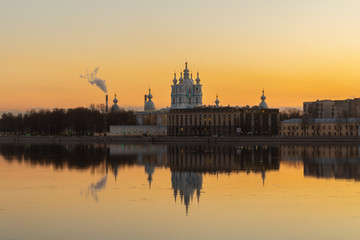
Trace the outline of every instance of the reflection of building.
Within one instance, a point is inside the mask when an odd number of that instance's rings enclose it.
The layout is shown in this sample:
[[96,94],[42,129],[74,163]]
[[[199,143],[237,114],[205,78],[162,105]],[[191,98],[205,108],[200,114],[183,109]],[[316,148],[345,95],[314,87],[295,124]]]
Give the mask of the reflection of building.
[[207,145],[200,146],[186,145],[170,145],[168,148],[168,165],[172,171],[189,171],[207,173],[232,172],[238,172],[242,171],[249,172],[259,172],[279,169],[279,153],[277,147],[259,146],[242,146],[238,147],[222,145],[209,146]]
[[148,180],[149,188],[151,188],[151,184],[153,179],[152,180],[152,176],[155,170],[155,166],[151,164],[146,163],[145,166],[145,171],[148,175],[148,179],[146,180]]
[[112,166],[114,174],[118,172],[117,168],[120,166],[119,162],[122,162],[126,164],[126,159],[133,159],[131,164],[137,165],[144,166],[146,175],[148,175],[147,179],[150,189],[153,179],[153,175],[156,167],[162,167],[167,165],[167,157],[166,159],[167,145],[126,145],[110,144],[109,149],[110,155],[109,153],[108,159]]
[[180,172],[172,171],[171,177],[172,187],[172,189],[173,187],[175,202],[178,195],[180,196],[182,202],[185,204],[186,208],[186,214],[188,213],[189,203],[190,205],[190,200],[193,200],[193,196],[196,190],[196,194],[197,200],[199,203],[200,193],[200,192],[202,188],[202,184],[203,178],[201,173],[191,172]]
[[333,146],[335,145],[321,146],[297,146],[281,146],[281,157],[283,161],[293,160],[297,161],[302,159],[304,166],[304,176],[311,176],[319,178],[328,178],[351,179],[360,180],[360,161],[359,154],[360,150],[358,146],[342,145]]
[[231,107],[206,106],[187,109],[174,109],[170,110],[168,121],[168,136],[192,136],[197,135],[201,136],[224,135],[228,136],[243,135],[275,135],[278,133],[279,123],[279,109],[271,109],[259,107]]
[[327,118],[329,119],[321,118],[317,118],[315,119],[291,119],[282,121],[280,125],[280,134],[283,136],[331,136],[329,137],[338,136],[360,136],[360,118],[336,118]]

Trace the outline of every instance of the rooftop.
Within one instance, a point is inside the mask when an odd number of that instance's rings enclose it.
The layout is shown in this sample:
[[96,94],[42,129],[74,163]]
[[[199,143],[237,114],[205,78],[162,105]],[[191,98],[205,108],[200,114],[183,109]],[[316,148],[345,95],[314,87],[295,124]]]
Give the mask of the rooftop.
[[305,119],[293,118],[295,119],[290,119],[282,121],[281,123],[306,123],[304,122],[313,123],[351,123],[356,123],[360,122],[360,118],[319,118],[309,119],[303,120]]

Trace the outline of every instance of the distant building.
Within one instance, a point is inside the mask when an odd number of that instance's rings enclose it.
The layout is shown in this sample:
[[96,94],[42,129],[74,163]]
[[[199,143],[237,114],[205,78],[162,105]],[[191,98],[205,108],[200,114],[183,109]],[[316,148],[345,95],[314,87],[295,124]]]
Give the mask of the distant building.
[[197,73],[197,77],[194,82],[192,77],[187,66],[187,62],[186,61],[184,71],[180,73],[180,77],[177,81],[176,74],[174,74],[173,85],[171,85],[171,109],[176,109],[191,108],[202,105],[202,86],[200,83],[199,73]]
[[[155,104],[152,100],[153,97],[151,93],[151,89],[149,89],[148,95],[145,95],[144,107],[144,111],[137,112],[136,115],[137,125],[110,125],[110,131],[109,136],[167,136],[167,115],[168,109],[155,110]],[[115,96],[113,109],[114,105],[118,107],[116,104],[117,101]]]
[[319,100],[311,102],[303,102],[303,109],[304,117],[315,118],[360,118],[360,98],[353,98],[355,99],[335,100]]
[[154,112],[155,110],[155,105],[153,101],[152,100],[153,97],[151,93],[151,89],[149,87],[149,94],[144,96],[145,97],[144,110],[144,111],[149,113],[150,112]]
[[281,136],[300,136],[304,137],[319,136],[326,136],[330,137],[339,136],[345,136],[349,137],[354,136],[360,136],[360,119],[358,118],[337,119],[331,118],[318,118],[314,119],[291,119],[282,121],[280,125],[280,132]]
[[142,135],[151,136],[166,136],[167,134],[167,127],[165,126],[151,125],[111,125],[110,127],[110,131],[109,136],[144,136]]
[[262,90],[262,94],[261,99],[262,100],[260,104],[259,105],[260,108],[268,108],[268,106],[266,102],[265,103],[266,98],[264,94],[264,90]]
[[[171,108],[167,108],[156,110],[153,100],[153,96],[150,88],[148,94],[144,96],[144,110],[136,113],[137,126],[110,126],[111,134],[116,135],[163,135],[164,131],[169,136],[206,136],[221,135],[225,136],[248,135],[277,135],[279,127],[279,109],[269,108],[263,90],[260,105],[252,107],[229,107],[231,106],[224,107],[219,105],[220,102],[217,94],[214,106],[207,106],[203,105],[202,96],[202,86],[200,83],[199,73],[197,73],[197,77],[194,81],[189,70],[187,62],[185,62],[185,69],[180,75],[179,79],[176,78],[176,74],[174,74],[173,84],[171,86]],[[117,101],[115,96],[113,108],[117,107]],[[162,131],[165,126],[166,130]]]
[[205,136],[222,135],[226,136],[247,135],[277,135],[279,126],[279,109],[272,109],[256,107],[233,107],[206,106],[187,109],[171,109],[168,118],[168,136]]
[[113,101],[113,103],[114,103],[112,107],[111,108],[112,113],[113,112],[117,112],[120,111],[120,107],[117,105],[118,101],[116,97],[116,93]]
[[149,89],[149,94],[144,96],[145,101],[144,102],[144,111],[140,111],[136,113],[137,124],[140,125],[150,125],[167,126],[167,114],[169,110],[168,108],[161,109],[156,111],[155,104],[152,100],[153,97],[151,93],[151,89]]

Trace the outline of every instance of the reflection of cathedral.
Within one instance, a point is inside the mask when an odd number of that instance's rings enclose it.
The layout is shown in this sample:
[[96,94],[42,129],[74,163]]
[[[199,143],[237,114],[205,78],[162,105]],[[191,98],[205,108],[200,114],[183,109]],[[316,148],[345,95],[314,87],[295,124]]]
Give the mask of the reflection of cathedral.
[[200,194],[200,192],[202,188],[202,184],[203,178],[201,173],[189,172],[179,172],[173,171],[172,170],[171,175],[172,189],[173,187],[175,202],[176,200],[178,195],[180,196],[181,200],[185,205],[186,209],[186,214],[188,214],[188,210],[190,202],[190,199],[192,202],[194,193],[196,192],[197,201],[199,202]]
[[[236,173],[256,173],[260,180],[267,181],[266,174],[270,171],[279,171],[280,162],[304,170],[304,176],[323,178],[360,180],[360,147],[351,145],[310,145],[268,146],[264,145],[258,146],[204,145],[179,144],[159,145],[110,144],[106,145],[98,144],[53,144],[49,145],[33,144],[26,145],[0,144],[0,153],[6,161],[11,162],[15,161],[43,165],[51,164],[56,169],[68,168],[73,169],[90,169],[97,172],[113,174],[116,181],[122,181],[121,169],[131,166],[138,166],[144,169],[146,175],[140,176],[150,187],[157,184],[155,172],[157,168],[168,168],[171,172],[171,179],[172,189],[168,194],[173,194],[176,199],[180,198],[186,207],[186,212],[191,204],[191,200],[194,196],[199,200],[203,185],[203,174]],[[93,186],[102,186],[97,183]]]

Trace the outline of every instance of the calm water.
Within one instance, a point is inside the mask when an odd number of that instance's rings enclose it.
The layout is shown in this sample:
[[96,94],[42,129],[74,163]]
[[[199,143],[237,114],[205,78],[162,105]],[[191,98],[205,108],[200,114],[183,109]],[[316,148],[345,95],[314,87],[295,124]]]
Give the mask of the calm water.
[[0,239],[199,239],[359,239],[360,233],[360,146],[340,146],[234,146],[218,145],[214,146],[172,145],[24,145],[1,144],[0,149]]

